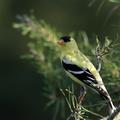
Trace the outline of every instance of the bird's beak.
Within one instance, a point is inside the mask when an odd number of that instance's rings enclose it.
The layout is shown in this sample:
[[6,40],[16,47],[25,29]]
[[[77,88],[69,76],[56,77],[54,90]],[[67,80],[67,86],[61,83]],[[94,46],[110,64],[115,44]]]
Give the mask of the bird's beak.
[[65,43],[63,39],[60,39],[57,43],[60,45],[64,45]]

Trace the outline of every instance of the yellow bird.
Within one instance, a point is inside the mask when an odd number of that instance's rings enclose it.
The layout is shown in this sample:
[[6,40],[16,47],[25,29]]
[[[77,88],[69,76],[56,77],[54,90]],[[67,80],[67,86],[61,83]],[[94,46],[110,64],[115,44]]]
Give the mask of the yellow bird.
[[83,95],[79,98],[82,100],[85,94],[86,86],[90,87],[91,88],[98,93],[107,101],[110,111],[110,113],[112,113],[116,110],[115,106],[114,106],[111,98],[105,87],[101,77],[99,73],[94,66],[86,56],[79,50],[75,40],[72,37],[68,36],[64,36],[59,39],[58,44],[60,45],[61,55],[61,60],[63,67],[65,70],[68,76],[73,80],[79,84],[82,85],[83,89]]

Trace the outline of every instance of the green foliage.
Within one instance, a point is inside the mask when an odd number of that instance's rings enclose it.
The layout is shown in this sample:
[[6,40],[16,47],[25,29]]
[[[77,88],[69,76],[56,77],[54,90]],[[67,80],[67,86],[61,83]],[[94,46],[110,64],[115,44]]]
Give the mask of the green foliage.
[[[43,75],[44,84],[45,84],[43,88],[43,96],[44,96],[48,99],[48,103],[46,103],[46,107],[51,107],[51,105],[54,109],[53,115],[53,119],[55,120],[58,115],[62,118],[66,117],[65,116],[65,111],[67,106],[65,104],[65,96],[67,100],[67,98],[64,93],[64,92],[61,93],[60,89],[65,89],[69,87],[67,86],[71,86],[71,81],[66,77],[64,72],[61,66],[59,56],[59,48],[57,44],[57,40],[58,40],[61,34],[45,22],[41,20],[42,21],[38,21],[33,15],[31,16],[24,15],[23,17],[19,16],[18,17],[20,21],[21,22],[15,23],[13,24],[14,28],[21,30],[23,36],[24,35],[28,35],[28,36],[33,39],[28,43],[29,52],[30,53],[23,56],[23,57],[30,60],[36,65],[38,72],[42,75]],[[100,72],[104,82],[109,90],[110,93],[114,98],[115,103],[118,103],[120,100],[120,95],[119,97],[114,94],[115,93],[119,93],[120,91],[120,84],[119,80],[120,76],[120,61],[119,63],[120,58],[119,53],[120,55],[120,48],[118,44],[118,40],[114,41],[110,40],[106,37],[104,44],[101,45],[99,41],[98,45],[100,49],[100,54],[104,53],[105,51],[105,54],[100,56],[101,57],[102,67]],[[96,47],[94,46],[97,46],[96,37],[93,37],[91,41],[94,41],[94,44],[90,44],[89,38],[85,32],[81,32],[77,33],[77,34],[73,32],[69,34],[78,40],[77,41],[81,51],[87,55],[93,62],[94,63],[96,63],[97,59],[94,59]],[[100,112],[103,107],[104,109],[104,102],[101,102],[101,99],[96,103],[96,99],[90,96],[85,104],[85,106],[89,108],[88,109],[99,112],[101,114]],[[75,89],[76,91],[74,97],[76,94],[76,97],[72,98],[73,100],[77,99],[77,94],[78,94],[77,90]],[[70,105],[73,105],[77,103],[72,102],[72,104],[70,101]],[[99,105],[94,105],[94,107],[90,107],[95,103]],[[74,85],[77,89],[79,87],[75,85]],[[83,111],[85,112],[88,110],[84,109]],[[82,117],[83,113],[81,113],[81,119]],[[83,118],[84,120],[86,119],[87,120],[87,118]],[[70,112],[72,112],[71,109]]]

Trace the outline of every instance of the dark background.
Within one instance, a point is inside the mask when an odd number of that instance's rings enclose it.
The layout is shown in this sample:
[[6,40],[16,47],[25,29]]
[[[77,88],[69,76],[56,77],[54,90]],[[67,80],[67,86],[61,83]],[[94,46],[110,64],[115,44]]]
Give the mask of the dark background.
[[43,110],[44,108],[43,104],[46,101],[42,97],[41,88],[43,84],[42,81],[41,75],[37,73],[36,68],[26,60],[21,59],[20,56],[28,52],[28,48],[25,46],[28,42],[28,37],[24,37],[16,30],[12,28],[13,23],[17,21],[16,15],[30,14],[30,11],[34,10],[34,15],[39,19],[43,19],[52,26],[53,26],[59,31],[65,34],[70,32],[75,31],[85,30],[89,35],[94,32],[101,36],[108,35],[114,36],[114,31],[112,35],[111,34],[111,29],[109,25],[111,22],[116,23],[117,20],[114,15],[104,24],[104,22],[107,18],[108,12],[114,4],[109,3],[106,1],[101,11],[96,14],[97,10],[99,3],[100,5],[101,0],[97,0],[97,1],[92,7],[88,7],[90,0],[0,0],[0,112],[0,119],[3,120],[9,119],[16,120],[33,120],[48,119],[49,115]]

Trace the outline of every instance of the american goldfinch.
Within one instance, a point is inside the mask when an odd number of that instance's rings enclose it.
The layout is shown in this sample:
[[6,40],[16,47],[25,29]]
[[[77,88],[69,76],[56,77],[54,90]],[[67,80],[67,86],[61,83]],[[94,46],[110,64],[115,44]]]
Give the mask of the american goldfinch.
[[110,96],[105,87],[101,77],[99,73],[94,66],[90,61],[83,53],[79,51],[78,47],[74,39],[69,36],[64,36],[59,39],[58,43],[60,47],[61,53],[61,62],[68,76],[73,80],[79,84],[85,87],[88,86],[94,90],[102,96],[107,102],[110,109],[110,113],[113,113],[116,109],[112,102],[112,100]]

